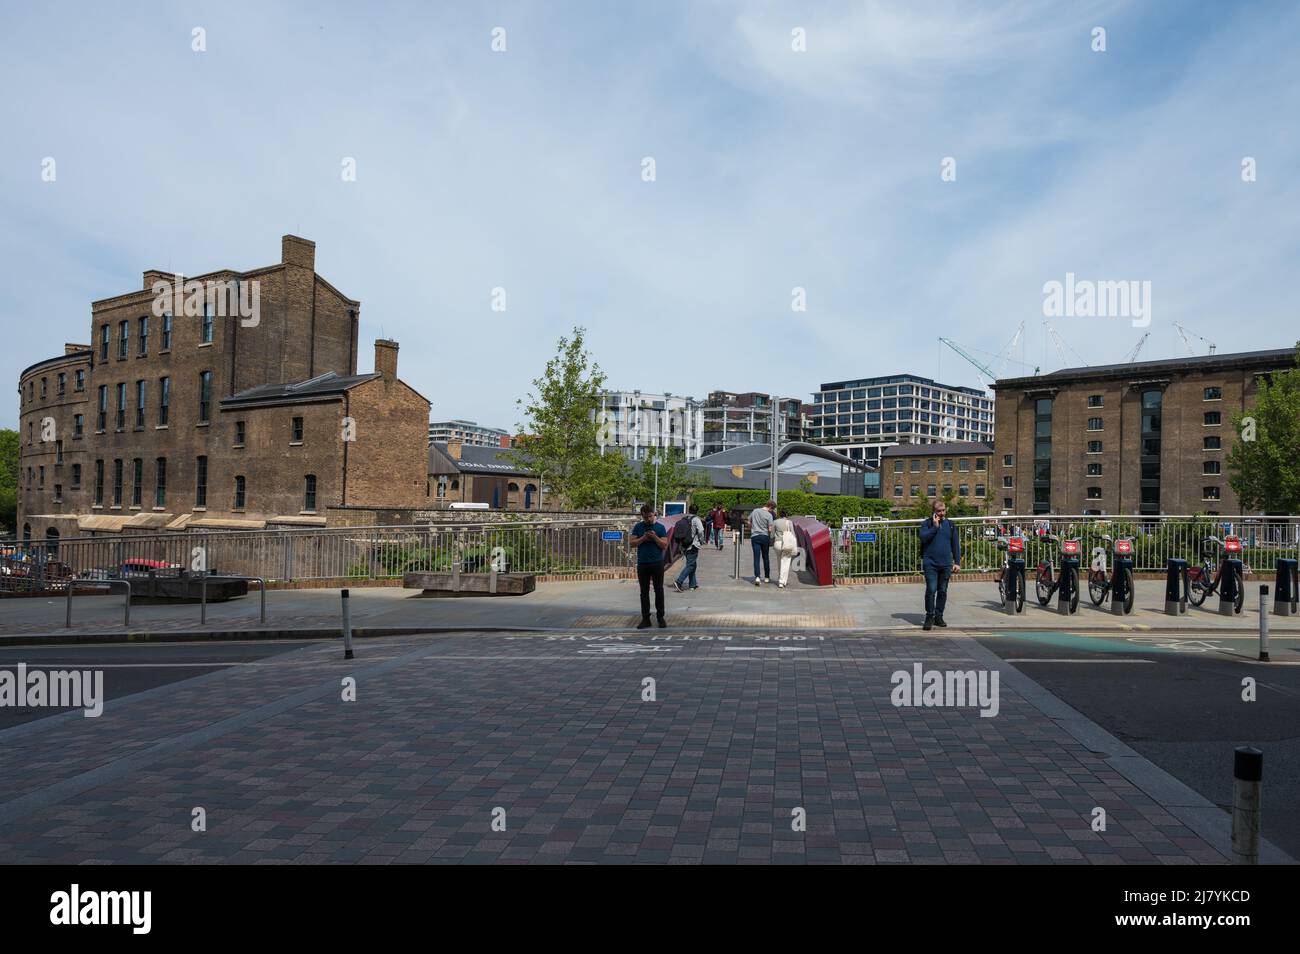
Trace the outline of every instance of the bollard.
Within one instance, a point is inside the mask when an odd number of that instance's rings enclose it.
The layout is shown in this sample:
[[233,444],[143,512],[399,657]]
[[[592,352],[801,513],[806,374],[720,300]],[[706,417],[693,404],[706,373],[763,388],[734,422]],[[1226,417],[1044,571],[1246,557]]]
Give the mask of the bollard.
[[1166,615],[1183,615],[1187,613],[1188,579],[1188,565],[1186,559],[1170,558],[1167,563],[1166,598],[1164,611]]
[[1258,864],[1261,821],[1262,751],[1249,746],[1238,746],[1234,754],[1234,791],[1232,821],[1232,850],[1234,864]]
[[1300,561],[1288,558],[1278,558],[1276,562],[1276,574],[1273,613],[1280,616],[1294,616],[1298,613],[1297,570]]
[[1260,618],[1259,629],[1260,633],[1259,662],[1269,662],[1269,623],[1267,607],[1269,589],[1267,585],[1260,585]]
[[341,592],[342,602],[343,634],[344,639],[345,659],[354,659],[352,640],[352,634],[350,618],[349,597],[349,590],[344,588]]
[[734,570],[733,577],[738,581],[740,580],[741,554],[741,550],[740,545],[742,534],[740,530],[733,531],[734,557]]
[[490,565],[489,580],[489,592],[494,595],[497,593],[498,585],[498,571],[495,563]]
[[201,579],[201,625],[206,625],[206,613],[207,605],[206,601],[207,581],[207,576],[205,572]]
[[72,601],[75,588],[75,580],[69,579],[67,589],[67,596],[66,615],[65,628],[72,629]]

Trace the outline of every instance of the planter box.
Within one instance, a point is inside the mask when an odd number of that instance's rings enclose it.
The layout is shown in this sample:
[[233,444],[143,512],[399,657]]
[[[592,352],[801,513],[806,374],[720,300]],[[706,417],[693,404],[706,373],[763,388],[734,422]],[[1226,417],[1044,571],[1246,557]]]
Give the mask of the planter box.
[[442,596],[521,595],[533,592],[537,586],[535,574],[503,573],[495,574],[495,593],[492,589],[494,575],[481,573],[421,572],[409,572],[403,575],[403,588],[422,590],[426,596]]

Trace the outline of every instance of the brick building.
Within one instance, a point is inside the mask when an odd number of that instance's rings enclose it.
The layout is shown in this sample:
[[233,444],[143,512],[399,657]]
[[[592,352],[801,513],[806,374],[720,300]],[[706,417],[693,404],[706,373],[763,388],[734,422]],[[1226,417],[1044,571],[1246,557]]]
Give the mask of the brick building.
[[1253,402],[1259,378],[1294,366],[1295,351],[1283,349],[1065,369],[1047,375],[999,380],[996,384],[996,421],[992,509],[1019,514],[1037,513],[1126,515],[1237,514],[1240,506],[1227,481],[1226,455],[1236,437],[1229,421]]
[[976,506],[982,506],[989,495],[993,444],[982,442],[950,442],[930,444],[900,444],[887,447],[881,452],[880,476],[882,497],[900,506],[908,506],[917,494],[932,499],[950,492]]
[[[38,539],[135,528],[180,530],[189,527],[256,528],[280,525],[325,525],[330,507],[362,505],[405,507],[426,506],[428,489],[425,455],[429,402],[397,378],[397,342],[377,341],[373,373],[357,374],[359,302],[345,296],[314,271],[314,242],[284,235],[281,263],[243,272],[226,269],[183,280],[194,295],[171,295],[178,276],[146,270],[142,289],[91,303],[91,345],[66,345],[64,355],[33,364],[20,375],[20,482],[17,529],[24,537]],[[232,301],[256,304],[253,309],[229,308]]]
[[541,481],[536,473],[515,463],[504,449],[467,444],[457,440],[433,443],[428,449],[428,477],[433,490],[431,503],[434,508],[449,508],[452,503],[483,503],[495,510],[521,511],[539,509],[543,503]]

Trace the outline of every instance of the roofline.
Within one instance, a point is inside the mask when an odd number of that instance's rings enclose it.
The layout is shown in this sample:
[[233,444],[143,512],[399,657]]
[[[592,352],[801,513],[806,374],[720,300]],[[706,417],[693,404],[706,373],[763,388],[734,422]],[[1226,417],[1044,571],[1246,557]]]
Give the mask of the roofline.
[[69,361],[89,360],[93,355],[93,349],[69,353],[41,360],[29,366],[20,372],[19,378],[20,382],[31,372],[45,366],[52,366],[60,362]]
[[[151,271],[174,277],[179,274],[184,282],[209,280],[215,276],[236,276],[242,279],[279,271],[287,267],[287,263],[281,262],[244,271],[228,268],[222,268],[195,275],[189,275],[161,269],[145,269],[146,273]],[[151,298],[155,295],[152,289],[145,288],[91,301],[92,312],[102,306],[128,304],[133,300],[143,297]],[[348,297],[313,269],[314,278],[337,295],[346,303],[359,308],[360,301]]]
[[1282,362],[1294,368],[1296,361],[1296,350],[1291,348],[1247,352],[1168,358],[1117,365],[1067,368],[1043,375],[1002,379],[990,385],[994,390],[1039,387],[1046,388],[1054,385],[1079,381],[1132,377],[1136,374],[1146,374],[1164,372],[1192,372],[1198,370],[1218,368],[1249,368],[1278,369]]

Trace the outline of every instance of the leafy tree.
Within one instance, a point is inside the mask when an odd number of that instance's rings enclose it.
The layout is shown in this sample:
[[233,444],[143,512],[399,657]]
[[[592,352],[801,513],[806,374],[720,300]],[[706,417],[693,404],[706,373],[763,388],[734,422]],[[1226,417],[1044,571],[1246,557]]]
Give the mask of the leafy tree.
[[[1300,367],[1273,374],[1271,380],[1261,378],[1254,405],[1243,413],[1231,415],[1231,423],[1239,439],[1234,442],[1227,456],[1229,484],[1238,497],[1243,511],[1260,511],[1272,514],[1300,514]],[[1297,346],[1297,364],[1300,364],[1300,345]]]
[[[948,518],[980,516],[987,510],[987,503],[982,507],[970,503],[964,498],[958,498],[954,491],[949,490],[941,495],[946,505]],[[898,511],[899,519],[914,519],[921,520],[929,517],[932,513],[932,502],[930,498],[918,492],[912,499],[911,505]]]
[[600,439],[601,422],[596,420],[606,376],[584,348],[585,328],[575,326],[571,337],[560,337],[555,355],[547,364],[542,376],[533,380],[535,392],[517,402],[527,421],[518,427],[523,435],[506,455],[518,465],[540,473],[552,494],[563,499],[574,509],[608,507],[626,498],[626,484],[621,453],[601,454]]
[[3,429],[0,433],[0,535],[16,527],[16,511],[19,468],[19,434],[17,430]]
[[[711,487],[711,478],[706,474],[691,470],[684,462],[684,453],[678,448],[663,449],[651,448],[645,460],[628,465],[627,483],[625,490],[630,501],[654,502],[657,507],[659,501],[684,499],[697,489]],[[656,481],[655,464],[658,460],[658,501],[654,500]]]

